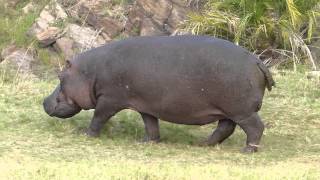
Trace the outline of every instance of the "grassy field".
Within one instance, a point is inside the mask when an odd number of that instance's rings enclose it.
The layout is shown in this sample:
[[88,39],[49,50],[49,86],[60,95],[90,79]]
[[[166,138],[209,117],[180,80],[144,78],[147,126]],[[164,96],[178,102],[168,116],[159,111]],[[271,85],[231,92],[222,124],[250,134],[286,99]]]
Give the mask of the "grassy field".
[[240,128],[224,143],[216,147],[200,147],[196,144],[206,138],[215,126],[215,124],[200,127],[196,126],[177,125],[161,122],[161,144],[145,144],[139,142],[144,134],[143,124],[139,115],[131,111],[123,111],[119,113],[106,125],[100,138],[89,138],[79,132],[87,126],[92,115],[92,111],[82,112],[73,118],[63,121],[47,116],[42,109],[42,100],[53,88],[58,81],[45,75],[43,79],[27,77],[10,76],[1,68],[0,77],[0,179],[122,179],[267,179],[320,179],[320,82],[307,80],[304,74],[288,72],[284,75],[278,74],[274,76],[277,82],[277,87],[271,93],[267,93],[261,113],[260,113],[266,125],[260,152],[252,155],[246,155],[239,153],[245,142],[245,134]]
[[[216,147],[199,147],[197,144],[209,135],[216,124],[205,126],[192,126],[178,125],[161,122],[161,143],[155,144],[139,143],[145,133],[140,115],[132,111],[123,111],[118,114],[106,125],[100,138],[89,138],[80,133],[83,128],[87,127],[92,115],[92,111],[82,112],[78,115],[68,120],[64,121],[47,116],[42,109],[43,98],[51,92],[58,81],[49,74],[43,74],[39,77],[19,76],[14,72],[10,72],[0,66],[0,179],[64,179],[68,180],[91,179],[229,179],[320,179],[320,82],[307,80],[303,73],[297,73],[287,72],[283,75],[278,74],[274,76],[277,82],[277,88],[267,94],[260,114],[266,124],[266,128],[261,145],[260,152],[252,155],[241,154],[240,150],[244,145],[246,136],[243,131],[237,128],[235,134],[224,143]],[[21,9],[29,0],[24,0],[14,9],[9,9],[3,6],[5,0],[0,0],[0,49],[14,42],[19,47],[32,47],[37,48],[32,39],[27,37],[25,33],[38,15],[39,7],[34,14],[21,15]],[[40,49],[38,58],[46,64],[49,59],[46,50]],[[44,5],[47,0],[37,0],[40,7]]]

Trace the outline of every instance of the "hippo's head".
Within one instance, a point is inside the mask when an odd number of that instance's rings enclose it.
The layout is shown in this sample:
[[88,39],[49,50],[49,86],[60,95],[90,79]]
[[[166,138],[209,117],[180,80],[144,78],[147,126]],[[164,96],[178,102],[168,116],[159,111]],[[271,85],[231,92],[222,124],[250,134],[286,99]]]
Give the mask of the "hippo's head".
[[52,94],[45,98],[43,104],[45,112],[50,116],[54,116],[60,118],[68,118],[73,116],[78,113],[83,109],[90,109],[94,107],[91,96],[90,87],[90,83],[88,79],[81,73],[80,73],[75,62],[74,64],[67,60],[65,68],[61,71],[59,75],[60,83],[55,89]]

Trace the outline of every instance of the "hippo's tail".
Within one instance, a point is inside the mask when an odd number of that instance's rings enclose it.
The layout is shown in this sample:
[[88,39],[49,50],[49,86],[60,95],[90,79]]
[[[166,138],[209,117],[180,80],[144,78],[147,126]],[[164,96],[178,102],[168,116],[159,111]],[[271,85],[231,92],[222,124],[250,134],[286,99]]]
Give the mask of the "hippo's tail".
[[274,81],[272,76],[268,68],[267,68],[260,60],[257,64],[259,68],[263,73],[266,81],[266,86],[269,91],[271,91],[273,86],[275,86],[275,81]]

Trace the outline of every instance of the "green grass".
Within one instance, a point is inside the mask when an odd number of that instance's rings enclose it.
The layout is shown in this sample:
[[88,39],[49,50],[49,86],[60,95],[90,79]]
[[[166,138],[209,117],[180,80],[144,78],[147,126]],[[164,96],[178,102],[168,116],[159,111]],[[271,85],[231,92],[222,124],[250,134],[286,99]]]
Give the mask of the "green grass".
[[[306,80],[304,73],[297,73],[287,72],[285,76],[275,75],[277,86],[271,93],[267,93],[261,113],[267,128],[264,133],[261,151],[253,155],[242,155],[239,150],[244,146],[246,136],[241,129],[237,128],[235,134],[224,143],[216,147],[199,147],[197,143],[205,139],[216,125],[198,126],[192,126],[178,125],[161,122],[161,144],[144,144],[139,142],[145,134],[141,117],[133,111],[123,111],[119,113],[106,125],[100,138],[89,138],[80,133],[83,128],[87,127],[92,116],[92,111],[84,112],[68,120],[64,121],[47,116],[42,109],[43,98],[51,92],[57,82],[56,78],[52,77],[51,70],[39,69],[36,73],[40,78],[18,76],[14,70],[8,70],[0,66],[0,179],[131,179],[297,179],[320,179],[320,173],[320,82]],[[24,35],[32,24],[37,14],[41,8],[34,13],[22,16],[20,9],[29,1],[22,1],[16,9],[8,9],[1,5],[4,1],[0,0],[0,49],[14,42],[20,47],[34,46],[33,40]],[[39,50],[38,55],[42,64],[52,64],[54,60],[50,59],[48,50]],[[43,6],[46,1],[42,0],[35,0]],[[123,1],[115,0],[119,2],[130,2],[127,0]]]
[[92,111],[84,112],[70,119],[63,121],[47,116],[42,109],[42,102],[44,97],[49,94],[58,81],[49,76],[40,80],[28,77],[17,76],[13,78],[0,68],[0,179],[126,179],[268,179],[320,179],[320,173],[320,100],[320,82],[307,80],[303,73],[295,73],[288,72],[284,75],[274,75],[278,86],[270,93],[266,93],[264,105],[260,113],[267,127],[264,133],[261,151],[252,155],[246,155],[239,153],[245,142],[245,135],[240,128],[224,143],[216,147],[200,147],[196,144],[206,138],[210,133],[215,124],[204,126],[187,126],[161,122],[161,144],[145,144],[139,142],[144,134],[143,122],[136,112],[126,110],[119,113],[106,125],[100,138],[88,138],[79,131],[87,126],[92,115]]
[[4,47],[9,44],[13,43],[20,47],[26,47],[32,43],[33,39],[27,36],[26,33],[33,23],[37,16],[37,15],[33,13],[25,16],[18,17],[15,20],[7,18],[1,18],[0,21],[0,48]]
[[18,3],[16,7],[6,7],[6,0],[0,0],[0,50],[8,45],[13,43],[20,47],[27,47],[32,46],[33,38],[27,37],[27,32],[34,22],[36,18],[37,18],[41,8],[43,7],[47,0],[38,1],[34,1],[39,3],[36,9],[35,7],[35,12],[27,14],[23,14],[22,9],[30,0],[23,0]]
[[[48,2],[48,0],[20,0],[16,7],[6,7],[6,2],[9,0],[0,0],[0,52],[7,47],[12,44],[16,45],[18,48],[22,48],[26,50],[30,50],[35,52],[35,59],[38,60],[34,65],[35,66],[41,65],[54,66],[59,66],[62,60],[62,56],[48,49],[44,49],[39,47],[37,42],[34,37],[27,36],[28,32],[36,20],[39,16],[40,12],[43,8]],[[28,2],[34,2],[35,6],[34,12],[26,14],[22,13],[22,9]],[[62,22],[58,22],[57,26],[63,26]]]

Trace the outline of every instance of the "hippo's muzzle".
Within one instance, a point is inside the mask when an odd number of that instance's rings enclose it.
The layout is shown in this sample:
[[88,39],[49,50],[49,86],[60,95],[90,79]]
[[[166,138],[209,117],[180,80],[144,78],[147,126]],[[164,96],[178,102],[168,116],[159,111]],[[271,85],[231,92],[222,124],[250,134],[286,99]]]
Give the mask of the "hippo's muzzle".
[[73,116],[81,111],[81,108],[75,104],[69,104],[66,99],[63,98],[58,98],[60,91],[60,86],[58,86],[53,93],[44,100],[43,105],[45,112],[50,116],[52,116],[60,118],[69,118]]

